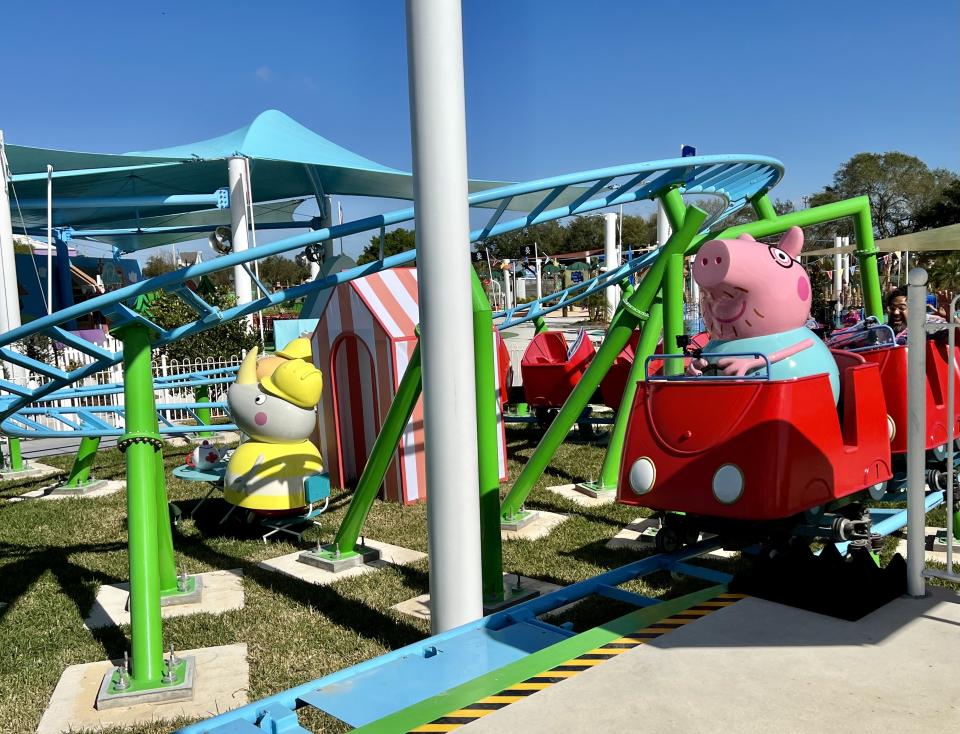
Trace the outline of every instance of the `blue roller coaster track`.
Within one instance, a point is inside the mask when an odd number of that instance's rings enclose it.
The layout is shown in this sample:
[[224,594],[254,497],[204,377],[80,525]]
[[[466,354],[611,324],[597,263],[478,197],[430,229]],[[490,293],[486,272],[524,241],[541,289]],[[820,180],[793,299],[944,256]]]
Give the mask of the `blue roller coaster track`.
[[[91,311],[103,312],[114,329],[136,322],[154,331],[156,348],[268,308],[390,268],[414,264],[416,251],[406,252],[286,289],[270,291],[253,274],[248,265],[255,260],[292,251],[323,241],[379,229],[415,220],[414,208],[407,208],[306,233],[150,278],[38,319],[0,336],[0,361],[8,374],[12,368],[27,370],[46,380],[32,388],[8,379],[0,379],[0,429],[7,435],[31,438],[70,436],[113,436],[124,431],[103,417],[122,419],[122,408],[83,406],[83,398],[122,390],[122,386],[104,385],[69,388],[73,384],[121,362],[123,355],[97,346],[66,330],[63,325]],[[672,188],[684,195],[719,197],[725,206],[704,223],[704,231],[774,187],[783,176],[783,165],[775,159],[750,155],[722,155],[681,158],[605,168],[505,186],[470,195],[469,206],[498,204],[486,224],[470,233],[471,243],[540,223],[652,198]],[[570,288],[499,313],[500,329],[536,319],[624,280],[654,262],[656,250]],[[221,310],[205,300],[188,286],[192,280],[235,266],[247,268],[260,295],[248,303]],[[193,321],[167,330],[134,308],[137,298],[160,289],[177,295],[196,313]],[[92,357],[93,362],[68,371],[27,357],[11,345],[41,334]],[[157,380],[156,389],[183,388],[231,381],[231,371],[198,372]],[[196,427],[176,425],[165,416],[172,408],[222,407],[221,403],[157,405],[161,433],[195,433]],[[514,198],[541,193],[540,202],[523,216],[503,220]],[[559,196],[572,190],[578,195],[567,205],[550,208]],[[211,428],[230,431],[231,424]]]

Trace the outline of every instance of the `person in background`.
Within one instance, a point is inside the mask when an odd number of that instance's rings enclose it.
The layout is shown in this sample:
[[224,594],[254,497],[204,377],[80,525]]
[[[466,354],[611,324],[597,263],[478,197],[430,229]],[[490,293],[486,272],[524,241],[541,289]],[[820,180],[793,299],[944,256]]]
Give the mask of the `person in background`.
[[[886,300],[887,323],[894,332],[897,344],[905,344],[907,340],[908,303],[906,287],[899,287],[888,294]],[[944,323],[945,319],[928,308],[926,319],[926,323]]]

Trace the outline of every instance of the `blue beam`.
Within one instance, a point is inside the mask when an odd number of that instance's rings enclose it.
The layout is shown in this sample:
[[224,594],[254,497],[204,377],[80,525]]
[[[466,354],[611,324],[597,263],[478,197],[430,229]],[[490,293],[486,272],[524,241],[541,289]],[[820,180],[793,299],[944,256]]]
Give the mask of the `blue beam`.
[[[217,226],[227,226],[226,223],[218,225],[212,223],[203,225],[147,227],[135,228],[79,229],[68,229],[70,235],[75,238],[91,238],[107,236],[131,236],[153,234],[174,234],[209,233]],[[319,221],[316,218],[309,220],[282,222],[257,222],[256,226],[258,230],[311,229],[319,226]]]
[[[142,196],[53,198],[53,209],[104,208],[152,207],[189,207],[208,206],[223,209],[229,206],[228,198],[225,207],[223,194],[216,192],[210,194],[185,194]],[[19,199],[20,209],[45,210],[48,205],[47,199]]]

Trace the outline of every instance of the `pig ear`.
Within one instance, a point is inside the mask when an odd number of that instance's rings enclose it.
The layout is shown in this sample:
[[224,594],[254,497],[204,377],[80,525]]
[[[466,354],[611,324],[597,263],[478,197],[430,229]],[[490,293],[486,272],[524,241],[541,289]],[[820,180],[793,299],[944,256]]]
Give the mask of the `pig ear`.
[[802,229],[796,226],[792,226],[784,234],[779,243],[779,248],[794,258],[798,258],[802,249],[804,242],[804,237]]
[[736,238],[738,239],[750,241],[756,241],[754,237],[751,235],[747,233],[742,233]]

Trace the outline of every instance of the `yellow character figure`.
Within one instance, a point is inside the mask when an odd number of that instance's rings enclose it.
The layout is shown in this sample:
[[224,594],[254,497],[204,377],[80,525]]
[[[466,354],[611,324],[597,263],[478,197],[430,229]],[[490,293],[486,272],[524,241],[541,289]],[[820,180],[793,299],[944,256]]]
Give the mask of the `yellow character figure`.
[[316,428],[316,409],[322,390],[322,373],[309,362],[301,358],[286,359],[258,383],[256,362],[257,350],[255,346],[243,361],[236,380],[228,392],[228,404],[235,423],[248,438],[238,448],[228,462],[224,485],[225,499],[232,504],[264,514],[284,514],[305,507],[304,482],[310,477],[322,473],[321,453],[308,438]]

